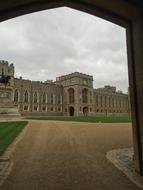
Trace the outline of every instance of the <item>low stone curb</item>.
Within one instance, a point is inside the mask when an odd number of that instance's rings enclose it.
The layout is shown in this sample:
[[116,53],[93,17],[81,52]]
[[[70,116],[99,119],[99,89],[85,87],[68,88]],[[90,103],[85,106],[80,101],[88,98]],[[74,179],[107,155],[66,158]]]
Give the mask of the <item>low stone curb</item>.
[[133,160],[133,148],[126,148],[124,149],[118,149],[112,150],[108,152],[107,152],[106,156],[109,161],[113,164],[120,170],[134,183],[140,188],[143,189],[143,176],[140,176],[135,170]]
[[13,165],[13,162],[11,161],[3,161],[5,162],[0,162],[0,187],[6,179],[10,173],[12,169]]

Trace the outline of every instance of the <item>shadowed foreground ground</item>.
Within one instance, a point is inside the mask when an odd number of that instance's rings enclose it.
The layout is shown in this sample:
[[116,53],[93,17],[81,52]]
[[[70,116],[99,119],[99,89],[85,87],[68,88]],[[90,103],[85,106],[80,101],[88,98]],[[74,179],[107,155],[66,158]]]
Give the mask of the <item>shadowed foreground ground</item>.
[[130,147],[132,143],[131,128],[131,124],[111,124],[79,123],[48,121],[30,121],[30,124],[26,133],[23,138],[19,143],[13,156],[14,166],[11,173],[0,189],[3,190],[113,190],[111,189],[120,190],[137,190],[138,188],[120,171],[113,166],[105,157],[107,151],[112,149]]

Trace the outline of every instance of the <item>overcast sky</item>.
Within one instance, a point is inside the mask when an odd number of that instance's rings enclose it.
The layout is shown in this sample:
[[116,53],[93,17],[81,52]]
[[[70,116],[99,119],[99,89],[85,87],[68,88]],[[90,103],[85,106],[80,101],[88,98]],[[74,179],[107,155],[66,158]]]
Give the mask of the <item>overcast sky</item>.
[[56,77],[77,71],[91,75],[94,77],[94,87],[96,88],[101,87],[107,84],[117,86],[117,89],[127,92],[128,82],[127,60],[126,47],[126,40],[125,29],[104,20],[82,12],[68,8],[59,8],[38,12],[6,21],[0,24],[0,60],[6,60],[15,65],[15,76],[17,77],[21,76],[27,79],[44,81],[48,79],[55,80]]

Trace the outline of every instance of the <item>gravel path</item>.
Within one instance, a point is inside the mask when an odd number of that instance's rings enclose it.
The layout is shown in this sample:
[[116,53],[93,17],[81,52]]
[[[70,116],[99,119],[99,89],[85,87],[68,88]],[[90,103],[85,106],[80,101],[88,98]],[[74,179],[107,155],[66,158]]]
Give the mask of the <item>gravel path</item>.
[[3,190],[139,190],[124,174],[113,166],[105,157],[107,151],[112,149],[129,147],[132,145],[131,124],[94,124],[70,122],[42,121],[30,121],[27,131],[16,147],[13,157],[14,165],[11,173],[0,189]]

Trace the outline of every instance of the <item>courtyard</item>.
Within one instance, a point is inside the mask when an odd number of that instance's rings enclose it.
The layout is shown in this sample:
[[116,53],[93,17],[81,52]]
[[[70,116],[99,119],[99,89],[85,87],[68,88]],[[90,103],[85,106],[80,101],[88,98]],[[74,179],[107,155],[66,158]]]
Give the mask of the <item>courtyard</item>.
[[133,183],[119,170],[111,163],[107,160],[106,155],[109,150],[116,149],[127,148],[132,146],[132,128],[131,123],[87,123],[60,121],[53,121],[31,120],[19,143],[16,145],[15,150],[12,156],[12,160],[14,164],[10,174],[1,187],[1,190],[53,190],[105,190],[109,189],[128,190],[138,190],[137,186]]

